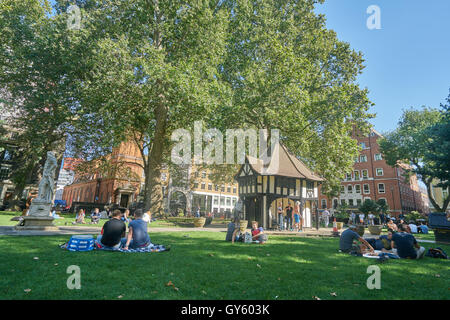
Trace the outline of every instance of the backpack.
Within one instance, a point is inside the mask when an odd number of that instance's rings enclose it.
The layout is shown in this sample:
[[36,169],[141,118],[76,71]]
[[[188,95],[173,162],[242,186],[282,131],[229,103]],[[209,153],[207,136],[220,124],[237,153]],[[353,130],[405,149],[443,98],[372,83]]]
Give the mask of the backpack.
[[430,248],[426,254],[427,257],[437,258],[448,259],[448,257],[444,250],[443,250],[439,247],[435,248]]
[[250,233],[248,232],[246,232],[244,238],[244,243],[252,243],[252,237]]

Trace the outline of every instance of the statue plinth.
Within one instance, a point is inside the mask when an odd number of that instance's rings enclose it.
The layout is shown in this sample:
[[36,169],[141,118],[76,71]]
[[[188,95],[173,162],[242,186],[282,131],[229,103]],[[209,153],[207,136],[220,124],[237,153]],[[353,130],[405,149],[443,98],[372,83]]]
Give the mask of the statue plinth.
[[16,231],[17,230],[40,230],[44,231],[51,230],[58,230],[58,227],[53,224],[53,222],[54,218],[50,216],[48,217],[30,216],[24,216],[22,222],[15,226]]
[[53,223],[54,218],[51,215],[51,211],[52,203],[45,200],[39,199],[34,199],[31,204],[28,215],[27,216],[23,216],[23,220],[17,225],[15,227],[16,230],[57,230],[57,227]]

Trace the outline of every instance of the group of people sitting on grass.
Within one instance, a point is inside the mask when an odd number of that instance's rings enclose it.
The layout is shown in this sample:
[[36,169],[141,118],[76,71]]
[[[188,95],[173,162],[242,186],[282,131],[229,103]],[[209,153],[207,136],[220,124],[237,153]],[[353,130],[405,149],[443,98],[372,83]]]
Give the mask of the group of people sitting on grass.
[[407,232],[412,233],[419,233],[428,234],[429,229],[428,228],[423,222],[420,222],[420,225],[417,225],[412,222],[408,224],[405,223],[403,219],[400,219],[396,225],[391,219],[387,222],[386,226],[387,226],[389,231],[392,231],[396,232],[399,230],[399,226],[402,225],[407,229]]
[[[98,248],[116,249],[123,248],[123,250],[144,248],[150,245],[151,241],[147,231],[148,225],[151,219],[151,214],[149,211],[144,213],[142,209],[137,209],[134,213],[134,219],[128,218],[127,213],[123,213],[117,209],[112,212],[110,221],[109,219],[103,226],[101,233],[96,240],[96,244]],[[128,233],[126,233],[127,227],[125,222],[129,221],[128,228]],[[170,248],[166,248],[167,251]]]
[[378,239],[373,238],[365,239],[356,232],[357,227],[354,225],[350,225],[348,229],[342,232],[339,245],[341,252],[357,255],[361,255],[367,253],[371,255],[376,255],[375,250],[381,251],[383,253],[391,253],[401,258],[410,259],[422,259],[425,253],[425,248],[420,246],[415,238],[406,224],[399,224],[396,230],[389,228],[388,234],[380,236]]
[[240,222],[240,218],[236,217],[228,224],[227,231],[225,240],[233,243],[238,242],[243,242],[264,244],[268,239],[267,235],[262,227],[258,227],[258,221],[252,221],[252,227],[250,232],[241,232]]

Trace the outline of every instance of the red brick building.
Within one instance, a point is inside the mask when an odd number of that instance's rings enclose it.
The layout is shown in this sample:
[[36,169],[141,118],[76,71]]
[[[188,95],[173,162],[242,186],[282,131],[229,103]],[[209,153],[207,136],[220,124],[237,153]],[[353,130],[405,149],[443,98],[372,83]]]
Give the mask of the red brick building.
[[402,211],[405,215],[411,211],[416,210],[420,212],[424,212],[424,207],[416,175],[412,176],[408,181],[403,177],[405,165],[402,164],[399,168],[390,167],[383,158],[377,140],[383,136],[376,131],[372,129],[368,136],[363,136],[354,131],[353,136],[361,147],[360,154],[355,160],[352,172],[347,173],[346,177],[342,182],[339,196],[332,199],[327,198],[320,190],[319,195],[319,204],[320,208],[335,209],[340,205],[345,203],[351,210],[355,210],[367,199],[371,199],[377,201],[381,199],[387,202],[392,216],[398,216]]
[[142,160],[139,149],[135,143],[122,143],[119,147],[114,149],[112,153],[106,157],[105,163],[107,167],[97,171],[81,173],[77,170],[72,184],[65,187],[63,193],[62,199],[66,201],[67,206],[71,206],[73,202],[84,202],[104,204],[116,203],[122,207],[126,207],[134,201],[135,201],[140,191],[141,179],[143,175]]

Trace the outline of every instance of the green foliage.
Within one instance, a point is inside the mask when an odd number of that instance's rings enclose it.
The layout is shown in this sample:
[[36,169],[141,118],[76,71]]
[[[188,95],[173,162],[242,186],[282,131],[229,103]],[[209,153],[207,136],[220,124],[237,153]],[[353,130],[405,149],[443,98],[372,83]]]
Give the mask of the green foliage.
[[358,208],[362,213],[367,214],[371,213],[374,214],[378,214],[380,211],[380,207],[378,203],[373,200],[369,199],[366,199]]
[[440,152],[436,152],[436,156],[430,155],[434,149],[446,146],[445,137],[441,146],[440,138],[440,134],[449,135],[445,130],[445,115],[437,109],[423,107],[421,110],[409,109],[404,111],[397,128],[393,131],[385,134],[384,138],[379,141],[380,149],[387,163],[392,166],[397,166],[401,163],[407,164],[408,167],[402,166],[406,173],[405,179],[408,179],[412,174],[416,174],[426,184],[430,201],[436,210],[444,213],[450,201],[450,196],[444,203],[442,207],[436,202],[431,192],[431,184],[434,178],[439,178],[439,175],[445,177],[442,172],[448,164],[448,150],[443,148]]
[[341,204],[337,209],[336,218],[344,219],[348,219],[350,215],[349,216],[348,209],[348,205],[346,204]]
[[420,219],[424,219],[428,218],[424,215],[423,215],[416,211],[412,211],[406,215],[404,220],[406,223],[410,223],[408,222],[412,221],[416,222],[416,220]]

